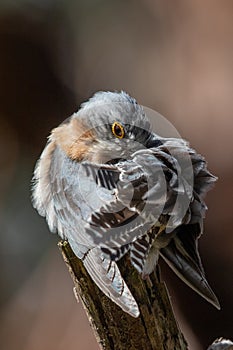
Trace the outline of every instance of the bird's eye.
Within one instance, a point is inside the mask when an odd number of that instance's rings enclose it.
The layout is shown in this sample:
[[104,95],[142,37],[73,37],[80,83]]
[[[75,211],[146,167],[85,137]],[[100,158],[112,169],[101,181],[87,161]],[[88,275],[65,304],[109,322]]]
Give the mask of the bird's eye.
[[115,137],[120,138],[120,139],[124,137],[125,133],[124,128],[119,122],[114,122],[112,125],[112,132]]

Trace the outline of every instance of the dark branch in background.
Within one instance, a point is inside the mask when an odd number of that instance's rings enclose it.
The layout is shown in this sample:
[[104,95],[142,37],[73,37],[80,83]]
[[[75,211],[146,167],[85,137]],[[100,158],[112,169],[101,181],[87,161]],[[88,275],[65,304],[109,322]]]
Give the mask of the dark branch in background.
[[[161,282],[159,271],[152,273],[148,279],[143,280],[130,263],[127,256],[121,259],[118,265],[123,276],[128,286],[135,298],[140,308],[140,314],[138,318],[134,318],[124,312],[114,303],[102,293],[92,280],[83,265],[82,261],[75,256],[67,241],[60,241],[59,246],[64,260],[72,277],[75,287],[75,295],[78,300],[81,299],[88,318],[101,349],[108,350],[187,350],[188,346],[186,340],[180,330],[175,318],[168,293],[164,282]],[[208,349],[215,350],[233,350],[233,343],[229,341],[222,343],[221,339],[213,343]]]

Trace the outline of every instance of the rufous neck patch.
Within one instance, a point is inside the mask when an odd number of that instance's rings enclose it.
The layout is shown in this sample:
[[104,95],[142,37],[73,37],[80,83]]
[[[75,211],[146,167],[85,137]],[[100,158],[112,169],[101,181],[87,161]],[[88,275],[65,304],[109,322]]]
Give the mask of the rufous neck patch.
[[91,130],[86,127],[83,122],[73,117],[68,124],[64,124],[52,130],[52,138],[56,143],[57,145],[61,147],[68,157],[72,159],[72,160],[81,161],[88,158],[88,155],[90,148],[96,140],[94,130]]

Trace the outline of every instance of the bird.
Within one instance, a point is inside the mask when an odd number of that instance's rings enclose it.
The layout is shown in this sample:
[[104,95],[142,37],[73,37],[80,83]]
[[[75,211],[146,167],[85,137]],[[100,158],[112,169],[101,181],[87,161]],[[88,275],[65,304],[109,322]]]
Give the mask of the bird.
[[209,346],[207,350],[233,350],[233,342],[231,340],[222,338],[219,338],[217,339]]
[[191,288],[219,310],[221,305],[207,281],[198,250],[198,241],[203,231],[203,221],[207,208],[204,199],[206,194],[214,185],[217,178],[209,172],[205,158],[192,149],[187,141],[181,138],[162,137],[152,129],[151,122],[142,106],[132,97],[124,91],[99,91],[81,105],[77,112],[51,131],[47,143],[36,164],[32,181],[32,203],[40,215],[46,218],[50,231],[59,234],[62,239],[67,240],[76,256],[81,259],[91,278],[102,291],[106,295],[124,311],[134,317],[138,317],[140,313],[138,304],[124,280],[118,267],[118,261],[127,253],[133,266],[144,279],[152,273],[161,257],[178,276]]

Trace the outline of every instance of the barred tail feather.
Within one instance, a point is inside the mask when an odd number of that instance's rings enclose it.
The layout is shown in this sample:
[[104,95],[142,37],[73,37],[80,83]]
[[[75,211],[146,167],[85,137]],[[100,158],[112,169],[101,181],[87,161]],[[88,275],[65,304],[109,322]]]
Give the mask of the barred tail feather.
[[93,280],[107,297],[108,297],[120,307],[124,311],[134,317],[138,317],[140,312],[137,304],[135,300],[122,277],[117,265],[114,261],[112,261],[103,255],[99,247],[96,247],[90,250],[89,250],[84,259],[83,262],[89,274]]
[[175,273],[190,287],[218,309],[220,309],[220,305],[218,300],[214,293],[210,287],[205,277],[200,258],[197,249],[196,243],[193,239],[191,246],[191,240],[189,240],[189,245],[185,244],[180,239],[177,235],[166,247],[160,250],[160,254],[162,257]]

